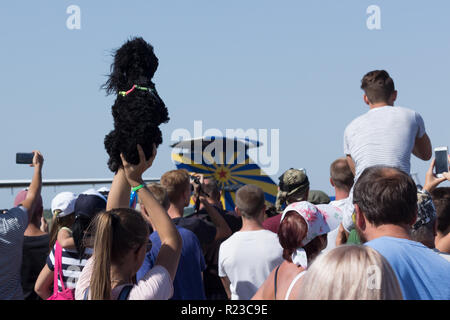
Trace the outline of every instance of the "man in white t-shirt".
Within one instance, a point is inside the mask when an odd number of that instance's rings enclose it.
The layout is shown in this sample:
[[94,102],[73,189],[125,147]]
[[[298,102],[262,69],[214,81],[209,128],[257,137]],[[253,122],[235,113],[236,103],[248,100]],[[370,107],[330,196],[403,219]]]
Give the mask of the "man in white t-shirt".
[[[418,112],[402,107],[393,107],[397,96],[393,80],[385,70],[376,70],[366,74],[363,78],[361,87],[364,91],[363,101],[370,107],[369,111],[355,119],[346,127],[344,134],[344,151],[348,162],[355,176],[355,184],[364,169],[376,165],[383,165],[397,168],[409,174],[411,153],[420,159],[427,161],[432,157],[432,149],[430,140],[425,131],[424,121]],[[344,215],[343,225],[347,232],[354,228],[354,223],[347,211]],[[351,191],[349,199],[353,197]]]
[[275,267],[283,262],[282,254],[283,250],[279,243],[278,236],[274,233],[263,228],[262,223],[264,219],[265,207],[264,193],[259,187],[251,185],[247,185],[240,188],[236,194],[236,213],[242,217],[242,228],[221,244],[219,252],[219,262],[218,271],[229,299],[236,300],[250,300]]
[[[339,231],[339,226],[342,220],[345,209],[346,202],[348,199],[349,194],[354,182],[354,175],[349,166],[345,156],[341,158],[337,159],[330,165],[330,183],[335,190],[335,199],[328,204],[337,208],[335,215],[331,217],[329,223],[331,231],[328,233],[327,240],[327,247],[321,252],[327,252],[336,247],[336,242]],[[337,243],[341,244],[347,239],[339,239]]]

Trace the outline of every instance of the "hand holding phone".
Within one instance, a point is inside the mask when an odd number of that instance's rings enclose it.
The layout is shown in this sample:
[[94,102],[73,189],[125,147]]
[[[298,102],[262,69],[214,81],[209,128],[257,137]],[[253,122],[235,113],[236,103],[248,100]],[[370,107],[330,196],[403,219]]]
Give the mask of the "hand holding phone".
[[437,147],[439,148],[435,148],[435,171],[436,175],[439,179],[443,177],[443,173],[448,172],[449,172],[448,150],[448,147]]

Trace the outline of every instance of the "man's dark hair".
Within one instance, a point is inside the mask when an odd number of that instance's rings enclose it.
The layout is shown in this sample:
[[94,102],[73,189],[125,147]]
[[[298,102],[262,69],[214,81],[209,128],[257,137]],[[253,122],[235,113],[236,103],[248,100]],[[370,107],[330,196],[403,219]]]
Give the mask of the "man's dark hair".
[[260,214],[263,209],[265,205],[265,199],[263,190],[259,187],[254,185],[245,185],[239,189],[236,193],[236,206],[240,211],[243,217],[247,219],[255,219]]
[[360,209],[368,221],[375,226],[379,226],[385,224],[392,224],[397,225],[410,224],[415,220],[417,213],[417,188],[412,178],[404,172],[396,168],[383,166],[372,166],[364,170],[355,185],[353,196],[353,202],[358,205]]
[[434,205],[436,209],[437,219],[437,229],[440,233],[447,234],[450,230],[450,187],[441,187],[435,189],[432,193],[432,198]]
[[336,187],[343,190],[350,191],[350,190],[354,183],[354,175],[351,170],[346,159],[344,158],[339,158],[332,163],[330,167],[330,175],[331,179]]
[[394,81],[385,70],[376,70],[368,73],[364,76],[361,82],[361,88],[365,93],[371,104],[375,104],[373,103],[387,102],[395,90]]

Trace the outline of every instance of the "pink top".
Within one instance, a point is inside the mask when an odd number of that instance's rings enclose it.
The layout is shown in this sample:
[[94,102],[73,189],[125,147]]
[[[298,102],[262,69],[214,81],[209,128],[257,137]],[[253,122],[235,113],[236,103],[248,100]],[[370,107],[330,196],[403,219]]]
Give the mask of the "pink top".
[[[163,267],[159,265],[156,265],[132,288],[128,297],[128,300],[167,300],[173,296],[173,284],[168,271]],[[75,295],[75,300],[83,300],[86,289],[89,287],[94,262],[93,258],[90,258],[84,268],[79,278],[76,286]],[[115,287],[112,291],[112,298],[113,300],[117,299],[122,289],[126,284]]]

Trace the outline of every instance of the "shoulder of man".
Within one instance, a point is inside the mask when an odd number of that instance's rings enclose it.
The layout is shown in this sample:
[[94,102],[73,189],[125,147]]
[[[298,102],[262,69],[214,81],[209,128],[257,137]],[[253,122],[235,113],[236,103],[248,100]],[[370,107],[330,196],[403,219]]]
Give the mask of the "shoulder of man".
[[190,217],[182,218],[178,219],[176,225],[184,228],[193,232],[198,238],[201,244],[204,245],[208,244],[213,241],[217,231],[215,225],[212,223],[192,216]]
[[28,225],[28,212],[26,208],[22,206],[18,206],[8,210],[4,210],[0,215],[0,219],[4,221],[8,228],[12,230],[21,228],[25,230]]

